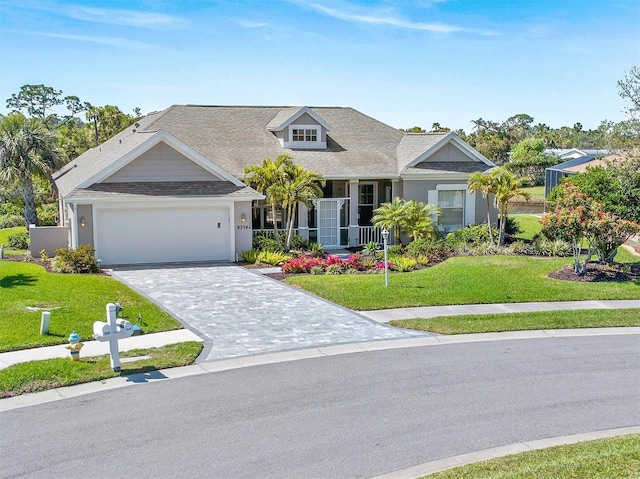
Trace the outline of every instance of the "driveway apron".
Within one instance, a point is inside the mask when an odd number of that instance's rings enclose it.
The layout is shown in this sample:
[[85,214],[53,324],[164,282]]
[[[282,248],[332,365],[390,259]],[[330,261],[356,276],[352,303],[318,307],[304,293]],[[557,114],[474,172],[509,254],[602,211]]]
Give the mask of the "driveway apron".
[[186,325],[211,340],[211,348],[205,360],[212,360],[290,350],[359,342],[419,337],[429,334],[399,329],[375,322],[359,314],[237,265],[213,265],[149,267],[132,267],[113,269],[112,276],[130,286],[163,308]]

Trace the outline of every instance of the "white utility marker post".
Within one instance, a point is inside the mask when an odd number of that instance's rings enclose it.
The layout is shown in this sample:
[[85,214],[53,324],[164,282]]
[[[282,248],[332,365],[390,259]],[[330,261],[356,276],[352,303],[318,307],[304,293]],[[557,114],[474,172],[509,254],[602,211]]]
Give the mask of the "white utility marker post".
[[388,287],[388,242],[389,232],[387,229],[383,229],[382,232],[383,241],[384,255],[385,280],[385,287]]
[[119,339],[130,337],[133,333],[133,327],[132,323],[126,320],[117,318],[117,306],[111,302],[106,305],[107,322],[95,321],[93,327],[94,332],[93,337],[97,340],[102,342],[109,341],[110,345],[110,352],[111,366],[114,372],[120,372],[120,363],[118,343]]
[[48,335],[49,333],[50,321],[50,312],[44,311],[43,313],[42,311],[41,321],[40,334],[43,335]]

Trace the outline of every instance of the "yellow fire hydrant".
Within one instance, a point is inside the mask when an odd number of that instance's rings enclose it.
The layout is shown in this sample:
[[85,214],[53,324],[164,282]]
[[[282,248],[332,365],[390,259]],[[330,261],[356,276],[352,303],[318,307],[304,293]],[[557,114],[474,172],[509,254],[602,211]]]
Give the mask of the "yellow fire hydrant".
[[84,344],[80,340],[78,333],[74,331],[70,335],[68,340],[70,344],[64,347],[70,350],[71,360],[74,361],[79,361],[80,357],[80,351]]

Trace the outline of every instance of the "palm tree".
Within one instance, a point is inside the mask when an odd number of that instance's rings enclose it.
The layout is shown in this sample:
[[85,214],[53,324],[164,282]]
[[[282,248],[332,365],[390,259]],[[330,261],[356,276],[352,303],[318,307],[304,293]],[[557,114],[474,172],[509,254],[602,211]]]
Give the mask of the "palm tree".
[[492,182],[494,185],[495,203],[498,209],[500,221],[499,238],[498,244],[503,246],[504,240],[504,234],[507,220],[508,204],[510,200],[521,197],[527,201],[531,201],[531,195],[522,188],[522,181],[514,176],[510,171],[503,167],[499,167],[491,174]]
[[495,193],[495,186],[491,174],[486,174],[482,172],[474,172],[470,177],[468,181],[468,187],[469,191],[480,191],[487,202],[487,223],[489,232],[489,236],[491,244],[494,244],[493,234],[491,226],[491,220],[490,209],[491,211],[490,195]]
[[285,169],[285,178],[283,184],[277,189],[277,196],[280,198],[282,206],[286,214],[286,219],[285,228],[286,234],[284,247],[287,252],[290,248],[293,233],[293,229],[298,203],[304,203],[307,207],[311,207],[311,201],[321,197],[323,193],[322,188],[325,184],[324,178],[320,174],[290,162]]
[[373,216],[372,221],[375,227],[389,230],[393,230],[395,244],[401,244],[401,226],[403,218],[405,201],[399,197],[395,197],[391,203],[384,203],[374,210],[375,215]]
[[282,203],[281,199],[282,187],[285,182],[286,175],[285,171],[293,164],[291,158],[288,154],[283,154],[277,157],[275,161],[268,158],[264,159],[261,165],[251,165],[244,168],[244,180],[258,191],[266,196],[265,202],[270,205],[272,214],[274,229],[274,239],[282,246],[278,232],[276,210]]
[[37,224],[37,218],[33,186],[33,177],[38,176],[49,179],[53,170],[61,164],[53,149],[54,140],[53,135],[47,128],[43,120],[39,118],[27,118],[20,113],[12,113],[0,119],[0,182],[18,182],[24,205],[24,211],[25,225]]
[[438,207],[429,203],[426,204],[415,200],[411,200],[404,203],[403,214],[402,227],[408,234],[413,241],[420,239],[432,237],[437,237],[439,233],[437,226],[437,221],[433,219],[441,214]]

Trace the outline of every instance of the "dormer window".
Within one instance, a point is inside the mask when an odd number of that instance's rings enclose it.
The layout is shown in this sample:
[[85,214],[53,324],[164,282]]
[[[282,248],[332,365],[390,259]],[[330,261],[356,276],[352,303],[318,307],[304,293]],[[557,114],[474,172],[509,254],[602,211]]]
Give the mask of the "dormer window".
[[318,133],[317,128],[292,128],[292,142],[317,142]]
[[327,149],[327,132],[331,130],[331,126],[315,112],[310,107],[293,107],[281,110],[275,116],[267,125],[267,129],[274,133],[283,147],[293,149]]
[[294,149],[322,149],[326,148],[326,141],[322,141],[323,137],[321,125],[290,125],[288,131],[289,141],[284,141],[283,146]]

